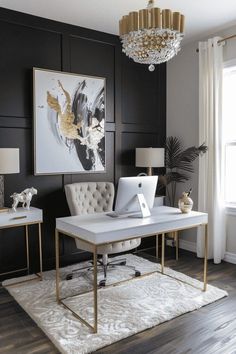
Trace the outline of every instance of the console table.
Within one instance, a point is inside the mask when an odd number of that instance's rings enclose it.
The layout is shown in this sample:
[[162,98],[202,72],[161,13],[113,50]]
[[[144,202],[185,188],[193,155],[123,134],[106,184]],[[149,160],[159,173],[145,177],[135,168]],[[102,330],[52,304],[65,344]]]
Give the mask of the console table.
[[14,285],[21,282],[30,281],[38,278],[42,281],[42,251],[41,228],[41,224],[43,220],[42,210],[37,208],[32,207],[28,210],[23,208],[17,208],[17,211],[15,212],[11,210],[0,213],[0,229],[6,229],[10,228],[23,227],[25,228],[25,233],[26,255],[26,267],[18,269],[3,273],[0,273],[0,276],[11,274],[18,272],[27,270],[29,275],[30,265],[29,238],[29,226],[31,225],[38,224],[38,230],[39,252],[39,265],[40,269],[39,273],[35,273],[36,277],[31,278],[27,280],[22,281],[18,281],[10,284],[10,285]]
[[[56,292],[57,302],[63,305],[73,313],[78,319],[95,333],[97,333],[98,315],[97,284],[97,247],[106,244],[128,240],[139,237],[143,238],[149,236],[161,234],[162,239],[161,271],[164,275],[165,241],[165,233],[178,231],[192,228],[204,225],[205,229],[205,246],[204,269],[204,282],[203,291],[207,291],[207,259],[208,237],[207,225],[208,223],[208,214],[193,211],[188,214],[182,214],[179,209],[164,206],[154,207],[151,211],[151,216],[146,218],[131,218],[127,217],[111,218],[105,213],[101,213],[61,218],[56,219],[55,243],[56,245]],[[66,235],[75,239],[77,238],[91,245],[93,249],[93,261],[94,267],[93,271],[94,279],[93,285],[94,299],[94,324],[92,325],[76,313],[63,301],[67,298],[60,298],[60,285],[59,262],[59,235]],[[142,276],[147,276],[156,272],[147,273]]]

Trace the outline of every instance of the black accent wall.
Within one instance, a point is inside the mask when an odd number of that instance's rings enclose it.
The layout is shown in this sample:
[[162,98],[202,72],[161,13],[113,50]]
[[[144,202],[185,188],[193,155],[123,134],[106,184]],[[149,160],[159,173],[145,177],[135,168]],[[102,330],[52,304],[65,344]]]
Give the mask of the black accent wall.
[[[44,214],[43,233],[43,259],[45,268],[54,267],[54,229],[56,217],[69,215],[64,193],[64,184],[81,181],[111,181],[116,183],[120,176],[136,175],[142,171],[135,168],[135,147],[163,147],[166,135],[166,68],[164,64],[157,66],[155,72],[149,73],[147,66],[136,64],[130,60],[122,53],[119,38],[116,36],[40,18],[0,8],[0,147],[20,147],[20,174],[5,176],[5,204],[11,206],[11,201],[9,197],[12,193],[32,186],[38,189],[38,195],[34,197],[32,205],[43,209]],[[49,176],[33,176],[33,104],[32,100],[33,92],[32,71],[33,67],[104,77],[107,81],[106,139],[107,173]],[[0,230],[0,272],[9,271],[15,267],[24,267],[25,252],[24,229]],[[64,264],[84,259],[85,255],[77,251],[73,242],[66,239],[62,243],[61,259]],[[36,270],[38,261],[37,246],[37,230],[34,226],[30,228],[30,244],[32,267],[32,271]]]

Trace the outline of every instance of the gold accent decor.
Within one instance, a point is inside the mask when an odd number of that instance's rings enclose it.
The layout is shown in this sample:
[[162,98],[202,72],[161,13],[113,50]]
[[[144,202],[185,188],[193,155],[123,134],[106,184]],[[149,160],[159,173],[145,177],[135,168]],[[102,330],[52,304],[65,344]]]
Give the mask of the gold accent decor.
[[56,111],[58,115],[58,119],[62,134],[67,138],[69,139],[82,140],[82,137],[78,134],[78,130],[79,132],[81,128],[81,123],[74,124],[75,117],[72,111],[71,100],[69,93],[64,89],[60,81],[58,81],[58,85],[62,90],[65,96],[66,100],[66,107],[63,113],[63,110],[59,103],[58,98],[54,98],[50,93],[51,92],[47,92],[47,102],[50,108]]
[[179,12],[174,12],[170,9],[161,10],[160,8],[155,7],[154,0],[150,0],[146,9],[142,9],[137,12],[134,11],[129,13],[129,15],[123,16],[119,23],[119,31],[124,53],[138,63],[145,64],[149,64],[149,70],[152,71],[155,69],[154,65],[168,61],[177,54],[180,49],[180,44],[183,38],[184,34],[185,17]]
[[0,213],[4,212],[8,212],[9,210],[9,208],[5,207],[1,207],[0,209]]
[[173,15],[173,30],[180,31],[181,23],[181,14],[178,12],[174,12]]
[[205,242],[204,259],[204,291],[208,290],[207,289],[207,267],[208,263],[207,265],[208,257],[208,224],[206,224],[205,227]]
[[129,16],[127,15],[122,17],[124,18],[122,19],[123,23],[123,30],[124,34],[125,34],[129,32]]
[[148,176],[152,176],[153,174],[153,168],[151,167],[147,167],[147,174]]
[[151,20],[150,27],[153,28],[161,28],[162,24],[161,19],[161,9],[159,8],[152,8],[151,11]]
[[172,29],[172,15],[171,10],[167,9],[166,9],[162,11],[162,24],[163,28],[170,29]]
[[139,29],[147,29],[149,25],[148,20],[149,20],[149,16],[148,9],[144,9],[139,11]]
[[24,216],[20,216],[11,218],[10,220],[18,220],[27,218],[27,217],[25,214]]
[[130,12],[129,15],[129,29],[130,31],[134,31],[138,30],[138,12]]
[[180,31],[182,33],[184,31],[185,23],[185,16],[183,15],[181,15]]

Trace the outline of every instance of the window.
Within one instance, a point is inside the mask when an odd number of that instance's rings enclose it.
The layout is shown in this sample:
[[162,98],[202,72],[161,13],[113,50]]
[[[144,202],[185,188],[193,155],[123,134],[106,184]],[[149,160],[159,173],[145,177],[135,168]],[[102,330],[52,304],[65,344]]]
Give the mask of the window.
[[228,65],[224,68],[223,77],[223,139],[225,146],[225,199],[226,203],[230,205],[234,204],[236,207],[236,61]]

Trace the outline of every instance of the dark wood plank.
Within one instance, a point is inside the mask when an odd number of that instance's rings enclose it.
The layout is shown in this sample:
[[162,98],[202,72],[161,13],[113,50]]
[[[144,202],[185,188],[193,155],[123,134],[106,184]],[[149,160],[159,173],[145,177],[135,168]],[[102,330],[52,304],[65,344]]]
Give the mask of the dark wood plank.
[[[236,327],[236,278],[235,265],[223,262],[217,266],[209,261],[209,283],[229,291],[229,297],[223,299],[202,308],[196,311],[186,314],[153,328],[140,333],[97,351],[100,354],[194,354],[232,354],[236,353],[236,339],[235,335]],[[0,289],[0,354],[16,354],[36,353],[40,354],[51,353],[58,353],[58,351],[44,334],[14,300],[5,289]],[[202,279],[203,262],[192,253],[180,250],[180,258],[178,262],[174,260],[175,254],[174,249],[167,247],[167,258],[166,265],[174,269],[189,275],[198,279]],[[142,253],[142,256],[151,260],[155,260],[154,255],[156,250],[152,249],[148,253]]]
[[58,351],[45,335],[31,319],[8,293],[4,288],[0,288],[0,354],[31,354],[35,353],[40,354],[54,354],[59,353]]

